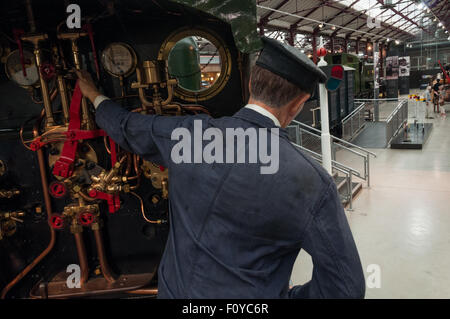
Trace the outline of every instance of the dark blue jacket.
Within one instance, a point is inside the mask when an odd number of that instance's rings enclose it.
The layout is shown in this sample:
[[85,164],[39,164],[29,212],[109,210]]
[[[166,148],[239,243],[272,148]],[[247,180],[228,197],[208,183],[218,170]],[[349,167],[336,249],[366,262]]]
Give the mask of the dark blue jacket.
[[[274,123],[270,119],[252,110],[243,108],[233,116],[215,119],[204,115],[172,117],[130,113],[111,100],[106,100],[99,105],[96,115],[96,122],[122,147],[148,160],[169,168],[170,224],[169,236],[159,269],[159,298],[363,298],[365,293],[365,282],[359,256],[333,180],[321,166],[293,146],[288,140],[287,131],[279,129],[279,171],[275,174],[260,175],[260,163],[254,164],[176,164],[171,161],[171,150],[176,141],[170,140],[173,129],[183,127],[193,132],[193,120],[201,120],[203,129],[213,127],[225,132],[225,128],[274,128]],[[312,258],[314,266],[312,278],[307,284],[289,289],[289,280],[293,266],[300,249],[304,249]]]

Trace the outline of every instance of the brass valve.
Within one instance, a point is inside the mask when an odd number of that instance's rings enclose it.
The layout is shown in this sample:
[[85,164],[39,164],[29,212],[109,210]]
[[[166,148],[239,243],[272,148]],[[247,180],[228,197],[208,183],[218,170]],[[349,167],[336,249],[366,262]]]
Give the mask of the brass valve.
[[8,237],[13,235],[16,231],[16,223],[18,222],[23,223],[23,220],[17,217],[21,217],[25,216],[25,213],[21,211],[17,211],[15,212],[0,212],[0,240],[2,240],[5,236]]
[[0,198],[5,198],[9,199],[15,196],[20,195],[20,190],[14,189],[10,190],[0,190]]
[[154,188],[161,189],[162,193],[162,198],[167,199],[169,195],[168,184],[168,169],[164,167],[144,160],[141,166],[143,173],[146,178],[150,179]]
[[[144,115],[149,107],[153,108],[157,114],[162,114],[164,109],[172,109],[174,108],[178,110],[177,115],[181,115],[181,110],[175,105],[169,105],[172,101],[174,88],[178,83],[176,79],[170,79],[167,72],[166,61],[162,60],[148,61],[149,60],[143,62],[142,67],[136,69],[137,82],[131,83],[131,88],[138,89],[140,100],[143,106]],[[147,100],[145,89],[153,89],[152,101]],[[159,90],[164,88],[167,89],[168,97],[164,100],[162,99]]]
[[82,226],[89,226],[98,221],[100,214],[99,206],[95,204],[91,205],[84,205],[81,203],[77,205],[74,204],[66,206],[62,214],[62,218],[67,221],[69,221],[71,233],[78,233],[82,232]]
[[109,171],[103,170],[98,176],[92,175],[90,177],[93,182],[88,191],[95,189],[95,190],[110,194],[114,194],[121,191],[128,192],[130,191],[130,185],[127,184],[128,178],[120,175],[120,170],[123,162],[116,162],[113,168]]

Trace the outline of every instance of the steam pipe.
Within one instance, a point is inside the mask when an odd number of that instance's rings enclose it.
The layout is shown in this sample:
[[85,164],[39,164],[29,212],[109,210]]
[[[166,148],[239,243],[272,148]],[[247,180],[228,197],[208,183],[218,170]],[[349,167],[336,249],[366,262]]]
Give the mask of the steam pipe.
[[111,270],[107,261],[106,255],[104,247],[102,235],[100,229],[100,224],[96,223],[92,225],[92,229],[94,234],[96,244],[97,252],[99,260],[102,273],[104,277],[108,282],[113,283],[116,281],[116,276]]
[[[38,160],[44,199],[47,215],[47,221],[50,231],[50,241],[47,247],[43,250],[41,254],[37,257],[24,269],[6,286],[3,289],[0,296],[1,299],[4,299],[9,291],[13,287],[33,269],[42,259],[48,255],[53,248],[56,240],[56,236],[55,231],[51,226],[51,220],[52,212],[51,201],[48,188],[48,184],[43,150],[39,149],[36,153],[37,153]],[[44,116],[44,109],[39,118],[35,124],[33,128],[33,136],[36,137],[39,135],[39,125],[42,120]]]
[[73,235],[74,235],[77,251],[77,253],[80,265],[81,273],[80,282],[82,285],[87,282],[89,275],[89,271],[86,250],[82,235],[82,232],[74,232]]
[[67,123],[69,122],[69,100],[67,94],[67,87],[64,79],[62,75],[58,75],[57,79],[58,89],[59,93],[60,93],[62,109],[63,112],[64,122]]

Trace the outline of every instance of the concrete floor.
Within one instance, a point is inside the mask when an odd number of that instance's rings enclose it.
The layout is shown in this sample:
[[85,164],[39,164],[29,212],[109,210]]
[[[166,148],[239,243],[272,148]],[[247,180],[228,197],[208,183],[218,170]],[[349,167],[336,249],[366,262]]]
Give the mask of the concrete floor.
[[[435,124],[430,137],[422,150],[371,149],[378,155],[371,163],[371,189],[364,188],[354,201],[354,211],[346,213],[356,242],[367,279],[372,274],[366,270],[370,264],[380,265],[381,288],[366,288],[366,298],[450,298],[450,113],[445,120],[435,114],[435,119],[426,121]],[[301,284],[310,280],[312,271],[312,264],[310,256],[302,250],[296,262],[292,274],[292,284]],[[414,115],[415,110],[410,107],[410,116]],[[446,108],[449,113],[450,107],[448,102]]]

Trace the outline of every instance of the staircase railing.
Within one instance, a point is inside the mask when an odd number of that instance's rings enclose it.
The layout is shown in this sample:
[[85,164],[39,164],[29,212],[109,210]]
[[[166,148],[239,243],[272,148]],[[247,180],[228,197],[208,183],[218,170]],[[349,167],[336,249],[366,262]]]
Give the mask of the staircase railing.
[[407,124],[408,118],[408,100],[401,100],[399,104],[389,116],[386,120],[386,146],[389,146],[394,136],[396,136],[399,130],[400,130],[406,121]]
[[364,127],[365,123],[365,119],[366,103],[364,102],[355,102],[355,104],[360,104],[354,110],[341,121],[342,129],[342,137],[346,140],[350,140]]
[[[352,175],[367,182],[367,186],[370,187],[370,156],[376,157],[376,154],[361,147],[331,135],[332,159],[336,167],[340,167],[342,169],[352,169]],[[299,146],[321,156],[321,131],[305,124],[294,120],[287,128],[292,141]],[[362,168],[359,164],[360,169],[354,169],[358,161],[362,161]],[[351,164],[342,163],[356,158],[356,161],[351,161]],[[354,157],[347,156],[347,154],[350,154]]]

